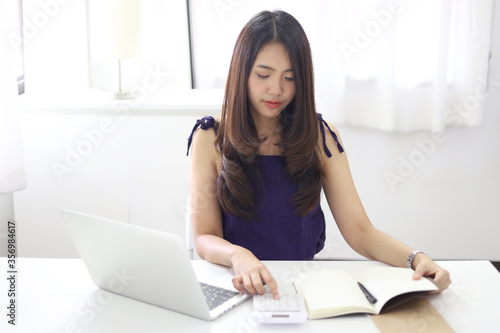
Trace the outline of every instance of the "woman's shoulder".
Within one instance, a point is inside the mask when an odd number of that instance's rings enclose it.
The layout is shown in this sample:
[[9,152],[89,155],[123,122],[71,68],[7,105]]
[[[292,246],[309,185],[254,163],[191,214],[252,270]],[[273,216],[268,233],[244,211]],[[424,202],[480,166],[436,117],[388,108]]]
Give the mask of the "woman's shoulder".
[[338,134],[338,130],[334,124],[330,121],[326,119],[321,115],[323,114],[317,114],[318,120],[318,125],[321,129],[321,126],[325,126],[327,129],[331,130],[335,133]]
[[321,133],[318,138],[318,143],[328,158],[332,156],[332,151],[336,151],[340,153],[344,152],[344,149],[340,139],[340,135],[338,130],[331,122],[324,119],[322,115],[318,113],[318,126]]
[[206,130],[210,128],[217,128],[220,122],[220,116],[205,116],[197,120],[195,126],[193,130],[196,130],[198,127],[204,130]]
[[188,148],[187,155],[192,145],[204,150],[213,147],[217,133],[219,125],[220,116],[206,116],[197,120],[188,138]]

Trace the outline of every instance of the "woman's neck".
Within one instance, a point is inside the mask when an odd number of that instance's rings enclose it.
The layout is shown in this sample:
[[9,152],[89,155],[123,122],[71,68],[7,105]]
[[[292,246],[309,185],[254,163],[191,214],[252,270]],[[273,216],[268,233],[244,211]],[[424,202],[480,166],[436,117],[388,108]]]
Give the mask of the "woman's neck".
[[262,139],[271,137],[278,133],[280,127],[279,118],[272,118],[254,117],[253,119],[257,130],[258,137]]
[[256,124],[257,131],[259,138],[264,140],[259,147],[259,155],[282,155],[281,148],[277,145],[281,140],[281,129],[278,118],[273,120],[265,122],[261,122],[260,124]]

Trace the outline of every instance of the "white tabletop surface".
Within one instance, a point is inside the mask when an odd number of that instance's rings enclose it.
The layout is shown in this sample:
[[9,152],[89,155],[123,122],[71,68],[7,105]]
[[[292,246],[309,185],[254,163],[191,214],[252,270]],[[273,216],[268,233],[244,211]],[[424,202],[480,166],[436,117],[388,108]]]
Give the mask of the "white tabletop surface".
[[[43,259],[17,258],[16,311],[16,326],[9,325],[5,304],[9,304],[7,278],[0,279],[0,302],[2,310],[0,332],[52,332],[56,333],[77,332],[118,332],[122,333],[143,332],[326,332],[378,332],[368,315],[354,315],[311,321],[298,325],[258,325],[252,314],[252,301],[247,301],[213,322],[208,322],[124,297],[99,290],[93,283],[81,259]],[[441,294],[427,296],[434,306],[456,332],[500,332],[500,275],[488,261],[442,261],[438,263],[450,271],[453,282],[450,288]],[[333,268],[355,273],[365,268],[384,264],[368,261],[316,261],[298,262],[265,262],[279,283],[280,292],[291,292],[293,287],[292,282],[297,274],[318,269]],[[0,258],[0,265],[7,275],[7,265],[6,258]]]

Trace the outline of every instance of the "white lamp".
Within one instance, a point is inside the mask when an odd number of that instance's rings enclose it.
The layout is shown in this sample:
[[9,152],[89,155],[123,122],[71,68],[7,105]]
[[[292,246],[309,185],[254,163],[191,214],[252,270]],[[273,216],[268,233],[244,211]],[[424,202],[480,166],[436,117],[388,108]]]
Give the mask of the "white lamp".
[[87,16],[89,45],[90,87],[115,91],[115,98],[134,98],[132,93],[123,89],[122,84],[122,60],[140,57],[142,52],[142,0],[87,0]]

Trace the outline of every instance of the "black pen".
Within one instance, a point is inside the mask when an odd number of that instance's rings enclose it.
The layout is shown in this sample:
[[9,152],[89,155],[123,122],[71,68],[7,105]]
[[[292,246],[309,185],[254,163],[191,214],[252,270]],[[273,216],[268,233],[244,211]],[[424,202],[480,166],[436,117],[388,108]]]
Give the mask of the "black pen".
[[375,304],[377,301],[377,299],[362,285],[359,281],[358,284],[361,289],[365,295],[367,299],[371,304]]

